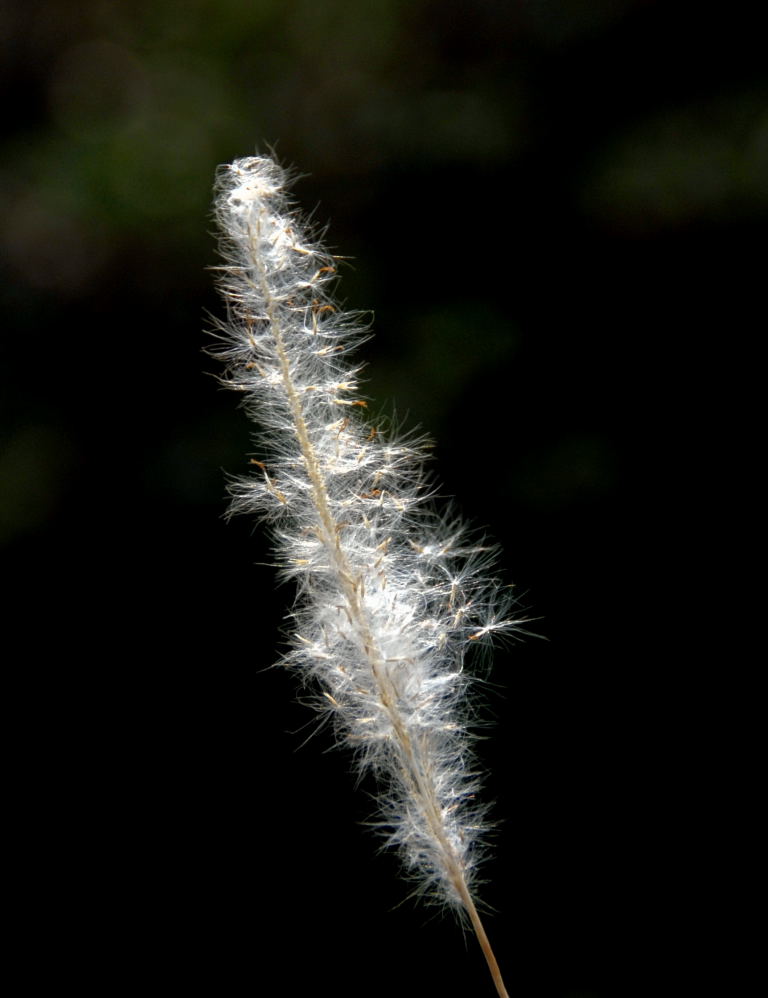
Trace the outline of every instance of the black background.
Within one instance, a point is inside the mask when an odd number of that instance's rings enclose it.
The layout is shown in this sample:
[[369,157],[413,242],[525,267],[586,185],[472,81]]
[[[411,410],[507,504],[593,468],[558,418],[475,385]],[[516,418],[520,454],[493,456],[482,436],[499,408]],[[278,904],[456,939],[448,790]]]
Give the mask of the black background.
[[410,902],[393,856],[379,855],[365,822],[375,810],[372,784],[355,789],[348,762],[296,698],[295,679],[276,667],[291,590],[275,585],[268,544],[257,525],[225,519],[225,475],[243,473],[254,450],[236,397],[219,389],[205,348],[205,312],[221,313],[206,266],[216,261],[207,199],[216,164],[274,142],[280,159],[300,171],[295,197],[328,231],[331,249],[354,259],[342,268],[339,294],[349,308],[373,308],[375,338],[364,347],[373,420],[389,414],[432,435],[441,490],[501,544],[500,574],[515,585],[533,636],[499,649],[486,696],[491,727],[479,749],[498,823],[481,899],[510,994],[564,998],[719,993],[732,989],[727,948],[731,875],[718,843],[730,809],[721,752],[730,709],[699,642],[720,602],[711,568],[733,452],[727,420],[751,395],[734,372],[754,336],[768,203],[765,40],[745,7],[653,2],[379,2],[366,15],[344,3],[66,4],[3,5],[6,139],[3,152],[3,552],[7,568],[13,772],[17,938],[31,982],[50,974],[88,993],[167,989],[218,994],[490,995],[477,945],[447,920]]

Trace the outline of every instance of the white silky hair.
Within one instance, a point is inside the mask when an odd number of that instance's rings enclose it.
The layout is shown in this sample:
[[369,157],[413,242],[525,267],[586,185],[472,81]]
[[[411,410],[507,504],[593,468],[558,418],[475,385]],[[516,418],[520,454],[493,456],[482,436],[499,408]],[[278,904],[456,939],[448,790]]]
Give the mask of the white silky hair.
[[347,357],[368,332],[358,315],[338,312],[327,292],[336,272],[335,259],[314,241],[286,193],[287,173],[270,158],[255,155],[219,168],[215,206],[224,260],[219,283],[229,311],[214,352],[227,362],[226,384],[244,393],[247,407],[262,429],[257,440],[264,451],[257,475],[234,484],[232,511],[256,513],[270,523],[282,575],[295,579],[298,597],[292,612],[292,646],[284,659],[316,693],[316,707],[333,720],[337,741],[351,746],[359,773],[372,772],[378,781],[379,829],[400,852],[418,894],[469,915],[477,932],[479,919],[472,900],[486,825],[485,808],[477,801],[478,779],[471,749],[475,681],[465,669],[466,650],[512,624],[506,617],[510,600],[488,569],[493,554],[469,540],[463,525],[452,516],[441,517],[432,508],[432,489],[424,471],[424,439],[390,437],[363,420],[366,403],[357,390],[359,369]]

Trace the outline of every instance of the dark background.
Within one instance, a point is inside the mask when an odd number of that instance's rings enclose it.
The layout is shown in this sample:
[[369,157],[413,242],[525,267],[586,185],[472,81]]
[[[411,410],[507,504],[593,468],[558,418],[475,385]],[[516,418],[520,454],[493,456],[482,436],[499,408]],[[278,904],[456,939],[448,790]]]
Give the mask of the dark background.
[[11,593],[6,599],[17,793],[18,944],[31,982],[50,973],[88,993],[200,990],[210,994],[491,995],[474,940],[409,900],[394,858],[375,854],[370,784],[355,790],[347,761],[313,725],[311,711],[297,703],[294,677],[268,668],[283,646],[282,619],[292,593],[275,585],[267,542],[256,524],[224,520],[226,475],[243,473],[253,449],[237,397],[218,388],[216,362],[205,356],[207,312],[222,314],[205,267],[217,261],[208,204],[215,165],[269,146],[301,175],[294,192],[346,257],[338,293],[349,308],[375,310],[375,339],[364,346],[371,410],[423,428],[437,441],[434,466],[445,493],[502,545],[501,575],[514,583],[535,635],[496,654],[487,712],[495,723],[479,746],[499,824],[482,898],[495,912],[486,920],[512,995],[566,998],[722,993],[729,873],[717,862],[723,718],[692,636],[718,607],[709,564],[731,410],[743,400],[728,360],[742,357],[757,329],[748,304],[759,296],[768,210],[768,83],[764,38],[747,6],[629,0],[249,0],[0,2],[5,135],[0,172],[3,331],[0,538]]

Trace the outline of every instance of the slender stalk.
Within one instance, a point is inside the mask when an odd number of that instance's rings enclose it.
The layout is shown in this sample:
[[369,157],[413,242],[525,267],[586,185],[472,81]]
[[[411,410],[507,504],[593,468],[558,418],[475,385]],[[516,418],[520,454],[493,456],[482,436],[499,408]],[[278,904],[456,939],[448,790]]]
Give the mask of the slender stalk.
[[509,998],[495,955],[474,902],[466,886],[457,884],[457,889],[460,893],[482,951],[485,958],[494,984],[500,998]]

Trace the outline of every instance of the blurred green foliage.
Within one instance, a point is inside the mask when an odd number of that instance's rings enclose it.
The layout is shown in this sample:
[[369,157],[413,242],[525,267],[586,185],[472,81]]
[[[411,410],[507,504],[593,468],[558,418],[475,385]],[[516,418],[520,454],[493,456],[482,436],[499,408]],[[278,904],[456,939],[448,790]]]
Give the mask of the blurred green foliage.
[[[717,20],[689,6],[551,0],[463,3],[458,0],[375,0],[361,5],[339,0],[191,0],[172,2],[34,0],[0,6],[2,76],[10,95],[0,171],[0,245],[3,255],[5,328],[30,336],[81,388],[67,394],[55,369],[43,363],[31,392],[16,379],[20,339],[6,335],[6,468],[40,426],[63,438],[87,467],[81,431],[104,357],[132,384],[143,384],[132,324],[151,340],[159,368],[170,366],[200,307],[213,299],[205,267],[214,257],[207,220],[215,165],[274,143],[277,155],[303,172],[298,195],[320,222],[332,213],[331,245],[357,261],[342,268],[342,293],[354,305],[376,305],[379,336],[372,349],[373,390],[439,436],[451,426],[451,410],[495,372],[533,359],[543,334],[547,356],[570,355],[568,300],[579,299],[595,271],[639,250],[641,240],[657,240],[659,257],[685,232],[764,225],[768,214],[768,88],[747,23]],[[575,407],[564,366],[546,412],[567,405],[576,420],[576,440],[600,436],[584,392]],[[541,480],[523,492],[532,497],[552,489],[553,454],[570,453],[571,427],[542,442]],[[61,322],[76,321],[87,350],[61,361]],[[597,305],[599,331],[622,291],[619,279]],[[198,395],[185,433],[214,419]],[[482,395],[491,419],[501,419],[506,390]],[[516,398],[543,414],[531,384],[517,386]],[[144,444],[152,468],[164,465],[156,440]],[[16,492],[35,477],[10,471]],[[573,470],[564,467],[561,494],[566,494]],[[587,378],[604,385],[593,362]],[[465,448],[461,422],[452,435]],[[189,375],[199,355],[188,353]]]
[[[279,155],[315,176],[365,180],[393,168],[507,165],[539,139],[535,62],[556,67],[578,48],[601,42],[608,48],[624,22],[641,16],[645,4],[532,0],[518,4],[385,0],[353,5],[344,0],[129,2],[38,0],[22,7],[6,6],[6,79],[14,89],[15,119],[3,151],[2,242],[14,275],[36,287],[84,289],[113,260],[123,239],[161,239],[170,247],[202,239],[200,222],[208,202],[212,164],[274,142]],[[765,81],[746,81],[726,98],[719,96],[716,91],[694,101],[670,87],[661,104],[617,112],[608,133],[564,172],[576,167],[583,210],[603,223],[661,227],[738,211],[767,210]],[[66,246],[67,261],[50,259],[49,245]],[[580,109],[585,129],[598,109]]]

